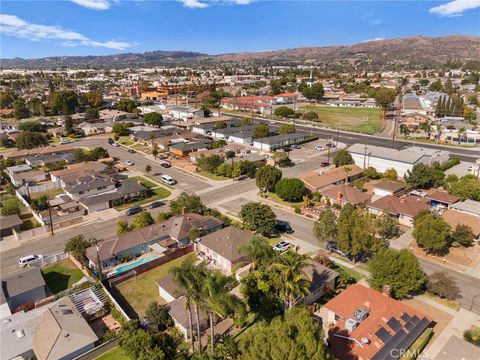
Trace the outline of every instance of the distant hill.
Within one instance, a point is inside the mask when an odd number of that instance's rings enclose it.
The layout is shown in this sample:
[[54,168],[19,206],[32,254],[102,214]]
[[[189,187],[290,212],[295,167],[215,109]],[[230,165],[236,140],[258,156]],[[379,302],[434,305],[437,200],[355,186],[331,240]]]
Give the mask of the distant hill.
[[72,56],[52,57],[37,59],[24,59],[18,58],[1,60],[1,68],[107,68],[136,67],[157,65],[180,64],[197,64],[202,65],[226,63],[253,62],[267,64],[309,63],[314,64],[334,64],[341,66],[363,65],[372,67],[389,65],[408,66],[435,65],[449,60],[462,61],[480,59],[480,37],[473,36],[453,35],[442,37],[430,37],[420,36],[404,38],[370,41],[347,46],[312,47],[260,52],[250,52],[214,55],[183,51],[155,51],[143,53],[131,53],[103,56]]

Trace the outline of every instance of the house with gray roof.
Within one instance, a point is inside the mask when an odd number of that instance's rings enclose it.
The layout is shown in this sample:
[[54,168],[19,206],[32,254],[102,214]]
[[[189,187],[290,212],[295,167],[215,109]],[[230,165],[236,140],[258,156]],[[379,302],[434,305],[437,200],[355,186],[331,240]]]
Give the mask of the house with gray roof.
[[253,147],[262,151],[267,151],[269,152],[281,147],[282,147],[303,142],[311,138],[310,134],[303,132],[297,132],[289,134],[270,136],[270,137],[255,139],[253,142]]

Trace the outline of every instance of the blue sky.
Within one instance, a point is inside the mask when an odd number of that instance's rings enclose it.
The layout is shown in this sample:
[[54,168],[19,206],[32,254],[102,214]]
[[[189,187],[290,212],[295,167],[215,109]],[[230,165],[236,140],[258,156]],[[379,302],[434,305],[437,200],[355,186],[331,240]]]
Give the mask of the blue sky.
[[29,58],[59,55],[95,55],[158,50],[188,50],[213,54],[233,52],[270,50],[309,46],[342,45],[351,44],[372,39],[401,37],[417,35],[438,36],[456,34],[480,35],[480,0],[423,1],[313,1],[191,0],[167,1],[121,0],[2,1],[0,20],[0,58],[20,57]]

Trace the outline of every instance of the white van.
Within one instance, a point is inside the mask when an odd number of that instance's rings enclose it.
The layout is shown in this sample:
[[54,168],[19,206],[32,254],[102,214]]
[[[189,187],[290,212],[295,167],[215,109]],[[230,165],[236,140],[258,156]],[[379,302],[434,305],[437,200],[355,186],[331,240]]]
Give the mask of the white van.
[[162,175],[161,178],[161,180],[167,184],[171,185],[175,185],[177,182],[177,181],[173,179],[173,178],[168,175]]
[[43,255],[29,255],[19,259],[18,263],[20,267],[23,267],[31,264],[43,258]]

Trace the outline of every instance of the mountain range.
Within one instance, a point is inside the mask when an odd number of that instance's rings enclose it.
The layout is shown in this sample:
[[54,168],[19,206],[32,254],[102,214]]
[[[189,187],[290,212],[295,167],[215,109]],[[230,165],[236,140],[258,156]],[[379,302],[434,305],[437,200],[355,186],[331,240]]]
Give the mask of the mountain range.
[[395,39],[385,39],[369,41],[347,46],[308,47],[258,52],[248,52],[211,55],[197,52],[183,51],[154,51],[142,53],[129,53],[101,56],[61,56],[32,59],[14,58],[1,60],[1,68],[109,68],[144,67],[158,65],[214,65],[222,63],[292,64],[312,64],[329,66],[333,65],[338,66],[377,67],[427,66],[439,64],[448,61],[480,60],[480,37],[476,36],[452,35],[443,37],[433,37],[419,36]]

